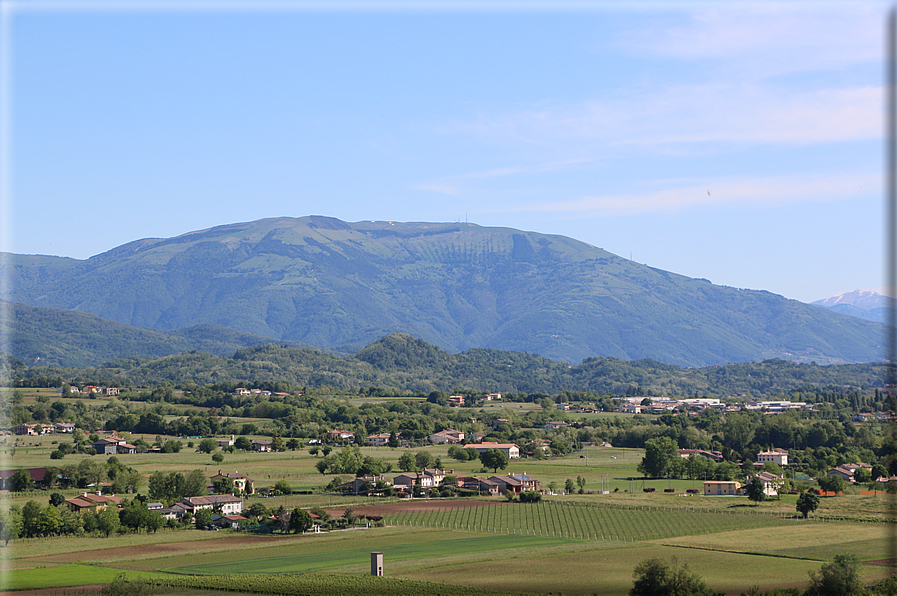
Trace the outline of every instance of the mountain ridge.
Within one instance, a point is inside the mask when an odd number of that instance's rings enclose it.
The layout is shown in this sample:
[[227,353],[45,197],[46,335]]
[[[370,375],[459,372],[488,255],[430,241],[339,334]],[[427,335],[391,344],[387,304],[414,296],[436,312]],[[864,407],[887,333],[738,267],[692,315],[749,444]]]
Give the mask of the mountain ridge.
[[367,221],[351,223],[323,216],[273,218],[218,226],[166,239],[139,239],[83,261],[48,256],[6,255],[0,267],[13,283],[12,301],[30,306],[79,310],[125,324],[161,331],[212,323],[264,337],[351,352],[393,332],[406,332],[447,351],[487,348],[538,353],[549,358],[577,362],[589,357],[650,358],[679,365],[700,366],[778,357],[810,361],[854,362],[880,360],[881,328],[872,323],[841,316],[763,291],[729,288],[639,264],[569,237],[465,223],[392,222]]

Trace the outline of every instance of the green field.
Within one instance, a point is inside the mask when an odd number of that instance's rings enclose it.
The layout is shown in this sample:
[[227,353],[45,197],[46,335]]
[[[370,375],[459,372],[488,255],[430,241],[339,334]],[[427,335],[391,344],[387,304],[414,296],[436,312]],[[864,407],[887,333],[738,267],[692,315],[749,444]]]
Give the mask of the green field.
[[[314,552],[254,558],[237,562],[229,561],[175,567],[164,570],[171,573],[205,575],[251,573],[302,573],[337,570],[350,567],[369,569],[371,546],[331,550],[321,549]],[[466,553],[482,553],[539,547],[549,547],[568,544],[569,540],[553,538],[506,536],[480,536],[473,540],[468,537],[458,537],[442,540],[430,540],[426,542],[396,543],[390,544],[388,540],[382,545],[376,547],[391,564],[401,561],[417,561],[423,559],[434,559]]]
[[[370,552],[384,552],[386,573],[391,578],[440,582],[506,592],[623,595],[629,591],[633,566],[649,556],[676,557],[704,577],[711,588],[736,595],[753,585],[806,587],[808,572],[819,568],[821,562],[841,552],[855,552],[863,561],[885,558],[890,528],[882,524],[823,523],[819,521],[783,520],[774,516],[665,507],[605,507],[552,503],[534,505],[502,503],[473,509],[406,513],[386,516],[388,527],[295,536],[258,536],[226,532],[212,533],[189,530],[153,535],[123,535],[104,539],[88,538],[26,541],[4,555],[16,587],[79,585],[111,580],[122,568],[127,571],[206,575],[233,588],[233,580],[218,579],[221,575],[339,573],[358,578],[368,574]],[[599,521],[617,530],[602,540],[587,529]],[[863,567],[866,581],[886,576],[888,567]],[[458,527],[479,519],[496,520],[473,531]],[[554,536],[527,535],[526,525],[551,530]]]
[[[81,585],[89,583],[96,584],[108,583],[116,579],[123,571],[118,569],[88,565],[60,565],[62,566],[28,569],[20,569],[8,574],[9,578],[4,583],[2,587],[7,590],[20,590],[44,588],[57,588]],[[134,571],[125,572],[129,577],[150,579],[164,577],[163,574]]]

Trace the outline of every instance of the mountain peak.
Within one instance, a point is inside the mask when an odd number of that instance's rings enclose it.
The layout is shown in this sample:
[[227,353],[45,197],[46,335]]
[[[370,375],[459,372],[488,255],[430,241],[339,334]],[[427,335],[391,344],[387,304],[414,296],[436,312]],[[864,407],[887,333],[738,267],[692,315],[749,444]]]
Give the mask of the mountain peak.
[[869,310],[886,306],[887,297],[872,290],[855,290],[812,302],[811,304],[827,308],[831,308],[837,305],[849,305],[864,310]]

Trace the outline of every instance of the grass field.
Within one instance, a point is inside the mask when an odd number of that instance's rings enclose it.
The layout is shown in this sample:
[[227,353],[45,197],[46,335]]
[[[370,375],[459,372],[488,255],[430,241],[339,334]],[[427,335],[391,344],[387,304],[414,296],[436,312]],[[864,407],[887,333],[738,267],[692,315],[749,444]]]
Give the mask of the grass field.
[[302,573],[339,570],[344,568],[369,569],[371,548],[377,548],[392,565],[401,561],[418,561],[424,559],[432,560],[464,553],[474,554],[541,547],[551,547],[569,543],[569,540],[553,538],[506,536],[497,535],[480,536],[473,540],[468,537],[460,537],[456,534],[453,538],[423,542],[401,543],[378,542],[374,545],[334,550],[317,550],[311,553],[278,555],[248,559],[236,563],[229,561],[175,567],[164,570],[173,573],[202,575],[235,573]]
[[[1,587],[6,590],[17,590],[66,587],[79,585],[108,583],[116,579],[123,571],[119,569],[89,565],[59,565],[61,566],[16,570]],[[129,577],[137,577],[150,579],[164,577],[164,574],[133,571],[126,572]]]

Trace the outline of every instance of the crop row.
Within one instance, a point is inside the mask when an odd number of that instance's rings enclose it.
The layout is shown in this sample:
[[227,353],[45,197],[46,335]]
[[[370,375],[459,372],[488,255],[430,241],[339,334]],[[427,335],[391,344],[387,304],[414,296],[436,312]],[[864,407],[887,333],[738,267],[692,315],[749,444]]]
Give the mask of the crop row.
[[168,588],[218,590],[289,596],[319,596],[324,593],[330,596],[392,596],[396,594],[426,594],[430,596],[510,596],[509,593],[484,590],[465,586],[362,575],[333,574],[241,574],[237,575],[192,576],[176,577],[146,581],[154,585]]
[[635,541],[782,525],[787,521],[768,515],[735,514],[726,512],[712,512],[679,508],[620,508],[598,507],[580,504],[542,502],[534,504],[513,504],[484,507],[414,512],[392,515],[386,519],[389,526],[412,526],[453,529],[492,533],[503,533],[603,541]]

